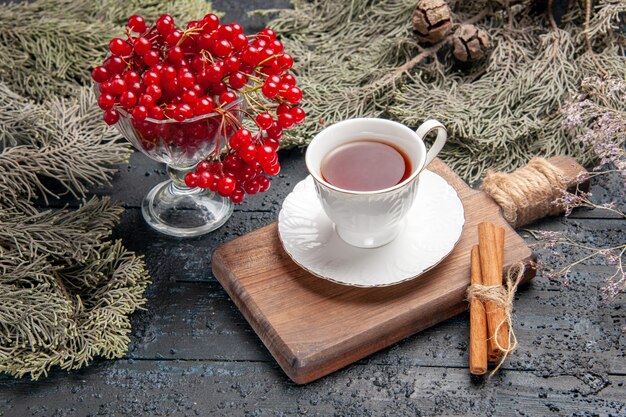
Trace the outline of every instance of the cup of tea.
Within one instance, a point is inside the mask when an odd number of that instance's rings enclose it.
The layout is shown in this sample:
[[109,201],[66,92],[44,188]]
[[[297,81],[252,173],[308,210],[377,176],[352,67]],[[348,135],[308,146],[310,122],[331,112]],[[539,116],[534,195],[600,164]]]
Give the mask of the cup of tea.
[[[334,224],[337,234],[348,244],[363,248],[376,248],[394,240],[403,227],[406,216],[414,201],[417,194],[420,172],[433,160],[443,147],[447,139],[447,132],[443,124],[435,120],[427,120],[415,131],[397,122],[375,118],[359,118],[339,122],[326,128],[316,135],[308,146],[305,159],[307,168],[314,180],[316,191],[325,212]],[[437,138],[428,152],[423,139],[432,131],[437,131]]]

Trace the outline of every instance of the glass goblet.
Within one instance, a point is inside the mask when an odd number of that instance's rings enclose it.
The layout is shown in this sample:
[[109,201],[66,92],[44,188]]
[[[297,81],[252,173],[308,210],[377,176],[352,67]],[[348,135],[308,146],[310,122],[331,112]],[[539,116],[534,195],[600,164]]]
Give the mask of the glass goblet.
[[116,125],[124,137],[137,149],[152,159],[166,164],[170,179],[157,185],[147,194],[142,203],[142,213],[146,222],[157,231],[171,236],[182,237],[198,236],[215,230],[224,224],[233,213],[233,204],[228,197],[222,197],[207,188],[189,188],[184,181],[185,174],[193,170],[197,164],[219,148],[233,131],[226,122],[222,112],[230,112],[236,116],[243,101],[237,100],[217,112],[203,115],[182,121],[168,119],[160,120],[148,118],[142,121],[133,120],[128,112],[120,110],[120,118]]

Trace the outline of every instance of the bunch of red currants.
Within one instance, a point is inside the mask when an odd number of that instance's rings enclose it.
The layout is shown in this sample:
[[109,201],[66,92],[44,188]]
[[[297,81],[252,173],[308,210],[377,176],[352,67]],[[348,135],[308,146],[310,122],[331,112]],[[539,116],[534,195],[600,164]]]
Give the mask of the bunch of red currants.
[[[303,121],[306,113],[298,105],[302,99],[302,91],[296,85],[296,78],[288,72],[293,64],[293,57],[283,52],[283,46],[271,29],[265,29],[254,35],[246,36],[238,23],[221,24],[217,15],[208,14],[201,20],[188,22],[185,29],[177,28],[171,15],[162,15],[150,27],[141,16],[132,16],[128,19],[126,39],[114,38],[109,42],[110,56],[92,71],[92,77],[99,89],[98,105],[104,112],[104,121],[111,126],[123,117],[131,120],[134,129],[146,149],[167,145],[189,150],[198,149],[199,143],[217,139],[216,145],[205,161],[200,162],[185,178],[186,186],[208,188],[238,203],[248,194],[267,191],[270,184],[268,176],[275,176],[280,170],[277,153],[283,131]],[[244,128],[243,119],[250,121],[251,130]],[[164,120],[180,122],[168,124]]]

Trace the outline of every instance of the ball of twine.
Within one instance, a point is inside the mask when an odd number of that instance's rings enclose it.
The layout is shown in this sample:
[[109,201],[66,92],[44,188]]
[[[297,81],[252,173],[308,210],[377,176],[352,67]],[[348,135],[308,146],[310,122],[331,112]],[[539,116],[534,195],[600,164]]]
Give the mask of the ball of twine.
[[540,218],[550,215],[556,215],[563,212],[563,207],[554,202],[560,197],[567,186],[563,173],[560,168],[550,163],[546,158],[533,158],[527,165],[509,174],[489,170],[480,188],[499,204],[503,211],[503,215],[509,224],[516,228],[531,223]]

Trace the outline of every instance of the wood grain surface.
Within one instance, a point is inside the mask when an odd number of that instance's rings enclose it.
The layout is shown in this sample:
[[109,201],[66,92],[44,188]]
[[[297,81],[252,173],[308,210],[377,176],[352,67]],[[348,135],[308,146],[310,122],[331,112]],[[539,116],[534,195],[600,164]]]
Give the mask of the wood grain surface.
[[[520,261],[529,266],[533,254],[524,241],[502,218],[499,206],[484,193],[472,189],[437,158],[428,168],[445,178],[456,190],[464,205],[466,221],[460,240],[454,250],[440,265],[415,280],[389,287],[364,289],[335,284],[316,277],[299,267],[288,257],[279,240],[276,222],[224,245],[213,254],[213,272],[284,371],[296,383],[303,384],[315,380],[424,329],[466,310],[465,292],[469,281],[470,249],[477,241],[476,225],[483,221],[490,221],[506,228],[504,269]],[[525,280],[534,276],[534,269],[527,268]]]

